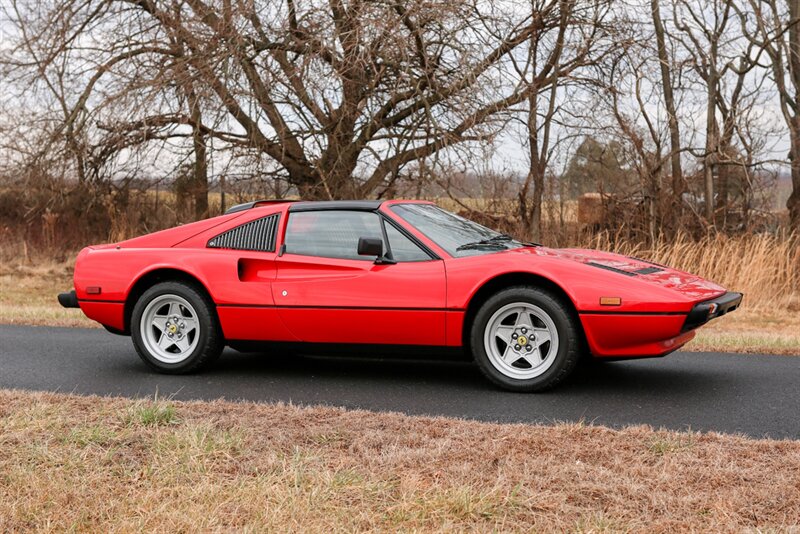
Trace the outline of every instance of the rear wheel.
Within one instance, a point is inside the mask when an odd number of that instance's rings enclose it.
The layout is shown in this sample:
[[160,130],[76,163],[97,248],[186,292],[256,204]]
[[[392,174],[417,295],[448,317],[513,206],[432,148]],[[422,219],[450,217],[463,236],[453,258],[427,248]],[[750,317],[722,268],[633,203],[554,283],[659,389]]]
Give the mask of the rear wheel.
[[528,286],[518,286],[502,290],[490,298],[481,306],[472,324],[470,340],[473,356],[484,375],[502,388],[513,391],[529,392],[546,390],[555,386],[566,378],[573,370],[581,355],[581,337],[579,327],[571,311],[559,297],[545,290]]
[[170,374],[181,374],[199,370],[214,361],[221,353],[224,343],[213,304],[207,296],[195,286],[181,282],[164,282],[149,288],[137,302],[132,313],[131,330],[133,342],[137,352],[144,362],[157,371]]

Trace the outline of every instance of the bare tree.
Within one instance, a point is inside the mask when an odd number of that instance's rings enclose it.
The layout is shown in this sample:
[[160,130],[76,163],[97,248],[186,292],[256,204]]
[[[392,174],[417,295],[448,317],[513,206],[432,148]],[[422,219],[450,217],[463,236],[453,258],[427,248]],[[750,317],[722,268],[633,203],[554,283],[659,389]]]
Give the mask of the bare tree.
[[[502,124],[497,115],[528,98],[527,86],[503,84],[508,56],[549,23],[537,13],[519,17],[511,6],[479,0],[400,1],[333,0],[329,3],[289,0],[280,5],[224,0],[130,0],[62,0],[38,15],[32,4],[17,10],[17,21],[26,26],[32,16],[47,39],[57,44],[43,61],[69,63],[73,69],[89,74],[75,104],[65,111],[64,129],[92,122],[104,125],[119,149],[131,149],[133,143],[192,137],[197,174],[202,177],[202,138],[253,150],[275,161],[298,192],[306,198],[364,197],[375,193],[405,165],[461,143],[489,141]],[[45,21],[63,12],[74,13],[75,24],[48,36]],[[114,44],[108,51],[84,48],[87,41],[105,42],[113,36]],[[167,94],[172,86],[180,87],[188,106],[183,108]],[[195,95],[204,95],[202,114]],[[131,101],[150,104],[133,110]],[[119,107],[116,116],[110,112],[112,101]],[[98,109],[109,111],[100,118]],[[215,123],[204,122],[208,114]]]
[[[725,154],[729,154],[741,93],[746,75],[753,66],[747,49],[740,52],[738,65],[725,53],[731,42],[737,40],[728,33],[734,13],[731,0],[714,0],[710,2],[695,2],[691,0],[676,0],[673,5],[674,23],[680,36],[674,36],[683,48],[689,59],[688,64],[697,74],[704,84],[706,108],[705,147],[702,154],[705,200],[705,218],[711,226],[715,224],[715,207],[724,209],[723,195],[715,194],[715,176],[720,176],[720,163],[724,163]],[[722,87],[725,76],[735,70],[737,78],[730,102],[726,102]],[[718,111],[725,113],[724,133],[721,133],[718,118]]]
[[191,131],[193,162],[189,191],[194,204],[194,217],[198,220],[208,216],[208,171],[207,148],[207,134],[203,127],[203,103],[198,89],[203,86],[194,80],[190,69],[184,60],[185,50],[180,41],[174,43],[174,48],[179,52],[174,62],[176,72],[174,78],[177,83],[179,95],[184,100],[189,116]]
[[[672,159],[670,154],[664,155],[664,129],[648,109],[648,103],[651,99],[651,94],[657,93],[657,84],[652,84],[652,71],[648,71],[649,57],[643,54],[640,46],[633,45],[621,50],[613,64],[609,67],[607,86],[608,90],[606,99],[616,125],[616,134],[621,145],[627,148],[629,165],[639,177],[645,230],[647,238],[653,243],[663,227],[663,182],[665,165]],[[636,213],[630,213],[626,218],[630,224],[636,224]],[[625,99],[626,91],[633,95],[633,103]]]
[[781,111],[788,129],[790,140],[789,156],[791,167],[792,191],[787,201],[791,229],[800,230],[800,0],[747,0],[746,6],[737,7],[742,32],[754,46],[765,53],[769,60],[768,64],[778,93]]
[[683,205],[682,196],[686,189],[681,160],[682,153],[681,146],[680,128],[676,108],[672,77],[672,62],[668,53],[663,22],[661,17],[659,4],[661,0],[650,0],[651,12],[656,40],[664,103],[667,113],[670,138],[670,152],[673,204],[675,208],[680,211]]
[[542,206],[546,174],[550,165],[551,152],[554,147],[552,131],[562,104],[570,106],[570,102],[559,102],[559,88],[580,83],[592,83],[593,78],[587,69],[600,63],[611,46],[610,2],[600,1],[578,3],[574,0],[532,0],[530,13],[544,21],[550,21],[532,34],[528,42],[524,63],[514,62],[514,67],[527,94],[525,116],[525,132],[528,150],[529,168],[518,194],[518,213],[524,232],[534,240],[541,239]]
[[[703,158],[706,193],[706,219],[712,207],[716,213],[716,221],[724,226],[728,220],[730,194],[732,186],[731,177],[735,172],[747,176],[752,168],[759,164],[759,149],[761,144],[750,135],[758,130],[759,125],[752,115],[753,108],[764,103],[768,97],[764,87],[766,78],[759,63],[762,52],[741,34],[735,3],[731,0],[715,0],[711,3],[688,0],[676,0],[673,6],[676,33],[671,36],[681,45],[686,58],[684,62],[699,79],[706,95],[706,140]],[[709,193],[715,195],[715,202],[709,202]],[[742,208],[745,213],[748,207],[744,202]]]

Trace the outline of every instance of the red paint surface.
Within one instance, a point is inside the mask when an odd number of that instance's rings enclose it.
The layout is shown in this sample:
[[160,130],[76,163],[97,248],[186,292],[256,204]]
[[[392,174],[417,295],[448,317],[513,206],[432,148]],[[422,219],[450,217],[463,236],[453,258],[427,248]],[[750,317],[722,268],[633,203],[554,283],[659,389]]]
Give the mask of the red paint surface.
[[[657,273],[630,277],[589,265],[593,262],[629,271],[652,266],[646,262],[604,252],[531,247],[455,259],[388,209],[395,201],[388,201],[380,210],[419,238],[442,259],[379,266],[368,260],[343,260],[296,255],[205,248],[208,240],[224,231],[272,213],[281,213],[276,251],[280,249],[286,225],[288,204],[272,204],[167,230],[116,244],[87,247],[77,257],[74,282],[81,309],[92,319],[117,329],[125,329],[124,304],[138,281],[154,271],[168,269],[196,278],[218,306],[218,314],[226,339],[319,342],[459,346],[468,327],[466,313],[479,289],[496,278],[512,276],[532,284],[544,279],[565,294],[578,313],[592,353],[597,356],[630,356],[661,355],[689,341],[694,333],[680,333],[685,316],[695,303],[723,295],[724,288],[690,274],[667,268]],[[620,297],[623,305],[611,307],[599,305],[600,297]],[[102,295],[87,294],[90,286],[102,286]]]

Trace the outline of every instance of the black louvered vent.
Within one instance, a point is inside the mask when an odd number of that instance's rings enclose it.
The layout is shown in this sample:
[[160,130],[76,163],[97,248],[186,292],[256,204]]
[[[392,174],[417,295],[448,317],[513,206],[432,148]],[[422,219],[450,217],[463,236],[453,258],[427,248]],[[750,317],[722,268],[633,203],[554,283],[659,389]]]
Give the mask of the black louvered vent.
[[651,274],[663,271],[665,269],[663,269],[659,267],[652,266],[650,267],[643,268],[633,271],[638,274],[643,275]]
[[209,240],[207,246],[210,248],[219,248],[268,252],[273,252],[275,249],[276,233],[279,215],[275,214],[249,222],[233,229],[227,231]]
[[590,261],[586,264],[592,266],[621,274],[632,277],[637,275],[633,272],[631,272],[616,268],[615,267]]

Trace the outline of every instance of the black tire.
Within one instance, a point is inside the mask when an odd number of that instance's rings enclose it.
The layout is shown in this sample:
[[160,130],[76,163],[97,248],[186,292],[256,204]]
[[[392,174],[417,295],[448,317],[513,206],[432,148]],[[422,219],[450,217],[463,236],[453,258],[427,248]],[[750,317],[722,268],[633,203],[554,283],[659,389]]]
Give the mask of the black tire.
[[[470,348],[474,359],[483,374],[492,382],[505,390],[519,392],[538,392],[553,388],[567,378],[575,368],[583,353],[583,340],[582,331],[572,308],[557,295],[547,290],[531,286],[515,286],[501,290],[483,303],[474,318],[470,332]],[[487,353],[484,343],[484,333],[493,314],[507,305],[518,302],[529,303],[543,310],[554,323],[558,336],[558,348],[550,367],[542,374],[532,378],[524,379],[509,377],[495,367]]]
[[[195,372],[207,367],[218,358],[224,347],[224,340],[216,313],[214,304],[203,290],[192,284],[175,281],[168,281],[153,286],[144,292],[134,306],[131,321],[131,334],[134,346],[141,359],[151,368],[163,374],[185,374]],[[178,363],[167,363],[159,360],[147,349],[147,345],[143,340],[141,323],[143,314],[148,305],[157,298],[166,295],[176,295],[188,301],[195,310],[197,323],[197,344],[188,356]]]

